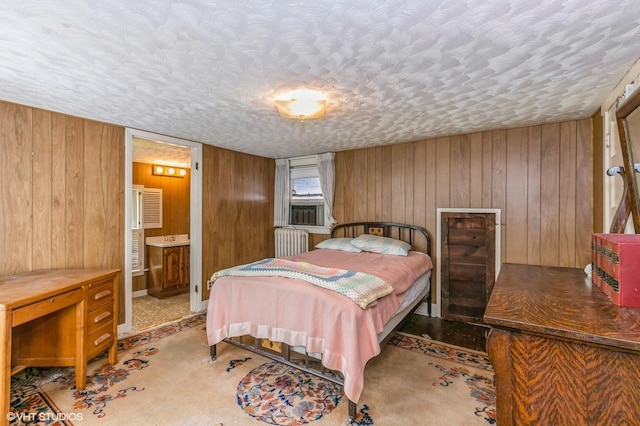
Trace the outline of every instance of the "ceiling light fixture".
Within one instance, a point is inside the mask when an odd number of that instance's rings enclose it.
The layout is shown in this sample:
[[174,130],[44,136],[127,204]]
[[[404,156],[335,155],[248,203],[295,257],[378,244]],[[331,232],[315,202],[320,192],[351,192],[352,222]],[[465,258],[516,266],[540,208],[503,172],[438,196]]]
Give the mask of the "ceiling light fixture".
[[326,96],[320,92],[313,90],[304,90],[300,89],[279,95],[275,100],[277,109],[280,115],[285,118],[292,118],[300,120],[315,119],[324,117],[326,106]]

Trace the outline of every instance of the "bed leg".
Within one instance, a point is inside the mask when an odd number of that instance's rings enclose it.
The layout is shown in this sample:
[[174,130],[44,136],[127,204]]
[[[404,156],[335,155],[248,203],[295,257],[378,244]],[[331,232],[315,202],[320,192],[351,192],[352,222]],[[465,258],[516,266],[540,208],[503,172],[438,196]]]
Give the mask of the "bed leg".
[[215,344],[210,346],[210,355],[212,360],[215,361],[216,359],[217,354],[216,350],[216,346]]
[[348,418],[347,420],[349,424],[353,424],[355,420],[357,408],[357,404],[350,400],[348,400]]

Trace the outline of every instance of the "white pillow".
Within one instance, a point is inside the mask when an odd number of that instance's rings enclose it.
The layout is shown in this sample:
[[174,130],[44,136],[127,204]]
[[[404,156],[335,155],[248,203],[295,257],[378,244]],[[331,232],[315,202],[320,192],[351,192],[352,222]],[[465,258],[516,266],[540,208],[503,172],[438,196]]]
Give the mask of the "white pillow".
[[338,250],[357,253],[362,251],[351,244],[352,238],[330,238],[319,243],[315,245],[316,248],[327,249]]
[[406,256],[411,249],[411,245],[403,241],[390,238],[367,234],[363,234],[351,240],[352,245],[364,251],[386,254]]

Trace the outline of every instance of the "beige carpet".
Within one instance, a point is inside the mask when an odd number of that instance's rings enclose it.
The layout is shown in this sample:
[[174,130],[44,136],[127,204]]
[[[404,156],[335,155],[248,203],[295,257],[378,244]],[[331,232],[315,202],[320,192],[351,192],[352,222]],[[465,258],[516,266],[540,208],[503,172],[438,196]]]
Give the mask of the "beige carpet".
[[[60,420],[71,419],[67,424],[82,425],[237,425],[280,424],[299,425],[308,422],[318,426],[343,425],[347,417],[347,399],[328,382],[315,378],[225,343],[219,344],[217,361],[210,361],[202,315],[124,339],[117,366],[107,366],[104,359],[90,363],[87,389],[75,392],[73,370],[68,368],[46,369],[29,369],[15,376],[12,383],[12,413],[31,413],[58,410]],[[356,425],[485,425],[494,423],[493,374],[484,354],[463,350],[413,336],[399,335],[367,366],[364,392],[359,403]],[[49,407],[37,404],[39,396]]]

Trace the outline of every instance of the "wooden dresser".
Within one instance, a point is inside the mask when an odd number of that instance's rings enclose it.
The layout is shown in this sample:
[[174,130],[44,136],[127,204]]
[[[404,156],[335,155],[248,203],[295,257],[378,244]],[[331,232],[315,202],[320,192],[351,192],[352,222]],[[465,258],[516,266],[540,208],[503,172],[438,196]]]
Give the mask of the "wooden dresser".
[[[99,270],[95,269],[61,269],[34,271],[13,276],[0,277],[0,358],[2,362],[0,386],[0,412],[9,413],[11,375],[31,366],[74,366],[76,371],[76,389],[82,389],[86,385],[87,361],[108,349],[109,363],[117,363],[117,319],[118,269]],[[3,415],[0,419],[0,424],[6,424],[7,418]]]
[[492,326],[487,343],[488,354],[495,371],[497,421],[498,425],[616,425],[637,424],[640,420],[640,309],[615,306],[590,280],[581,269],[504,264],[486,309],[484,321]]

